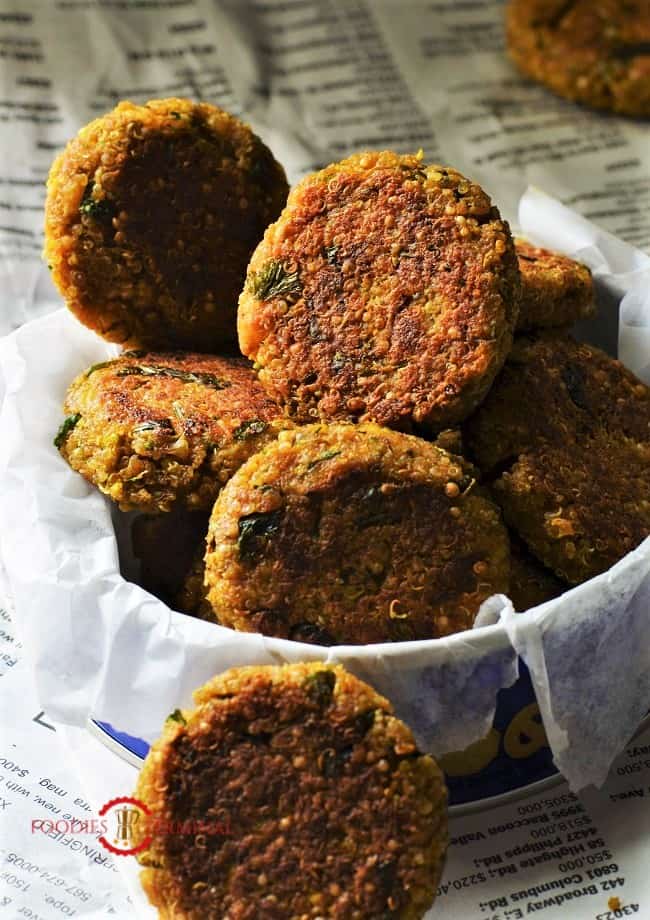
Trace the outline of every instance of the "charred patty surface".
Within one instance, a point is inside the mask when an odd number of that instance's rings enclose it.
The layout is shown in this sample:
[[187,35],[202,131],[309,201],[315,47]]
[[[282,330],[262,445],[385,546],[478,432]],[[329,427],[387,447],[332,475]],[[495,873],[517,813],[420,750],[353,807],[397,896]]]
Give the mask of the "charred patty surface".
[[276,667],[249,667],[228,671],[195,693],[196,709],[176,714],[146,759],[135,793],[163,826],[198,821],[218,832],[153,834],[151,846],[138,859],[146,867],[141,876],[146,893],[162,915],[187,920],[297,920],[335,917],[339,920],[418,920],[431,905],[442,869],[447,842],[446,792],[442,775],[432,758],[419,752],[409,729],[393,715],[389,702],[344,670],[317,662]]
[[516,611],[524,612],[558,596],[568,589],[567,585],[559,579],[536,559],[522,542],[512,534],[511,539],[510,552],[510,587],[508,594]]
[[504,369],[482,406],[465,426],[465,441],[471,454],[492,484],[492,493],[501,506],[507,523],[520,535],[537,558],[567,582],[575,585],[609,568],[650,534],[650,390],[619,362],[594,347],[561,336],[542,334],[518,339]]
[[67,417],[54,441],[68,463],[125,510],[168,511],[178,502],[191,510],[210,509],[221,487],[234,472],[253,453],[291,423],[283,417],[279,408],[265,393],[247,362],[241,358],[225,358],[182,352],[129,352],[85,370],[70,386],[64,407]]
[[358,154],[305,178],[291,193],[280,219],[267,230],[250,263],[246,285],[239,302],[238,328],[241,350],[256,362],[263,385],[302,422],[320,419],[368,420],[403,430],[444,428],[464,418],[483,398],[510,348],[519,294],[519,274],[510,231],[483,190],[451,168],[425,165],[419,157],[386,152]]
[[53,163],[48,182],[45,255],[55,282],[71,310],[84,323],[109,341],[152,348],[180,348],[212,352],[236,341],[236,308],[250,255],[285,203],[288,187],[283,170],[260,139],[240,120],[213,106],[182,99],[162,99],[139,105],[123,101],[111,112],[85,126]]
[[475,470],[463,460],[420,439],[372,424],[340,425],[314,425],[285,432],[243,466],[224,489],[214,506],[207,539],[206,572],[210,601],[220,622],[238,629],[321,644],[377,642],[432,638],[470,628],[483,599],[508,587],[508,537],[495,504],[476,490]]

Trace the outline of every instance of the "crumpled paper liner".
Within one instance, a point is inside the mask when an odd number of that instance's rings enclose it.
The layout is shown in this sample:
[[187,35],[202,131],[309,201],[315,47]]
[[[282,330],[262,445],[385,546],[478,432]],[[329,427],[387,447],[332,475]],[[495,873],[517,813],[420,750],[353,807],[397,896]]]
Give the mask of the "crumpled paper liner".
[[[444,639],[407,643],[326,648],[236,632],[177,613],[120,575],[116,540],[108,502],[67,466],[51,443],[62,417],[61,406],[67,386],[76,373],[116,352],[62,310],[26,325],[0,342],[0,362],[5,394],[0,420],[0,545],[14,599],[19,628],[34,660],[39,697],[52,718],[82,726],[92,716],[149,741],[156,737],[168,712],[191,703],[191,692],[216,673],[234,665],[317,659],[340,662],[385,694],[414,731],[422,747],[436,754],[462,749],[488,732],[494,715],[497,691],[517,680],[517,653],[529,666],[555,760],[574,789],[604,781],[609,766],[650,706],[650,539],[605,574],[528,613],[515,615],[507,598],[496,596],[485,603],[474,630]],[[612,300],[621,298],[620,357],[647,380],[650,366],[650,260],[533,189],[520,203],[521,231],[535,241],[575,254],[595,268],[600,290]],[[610,309],[588,329],[591,341],[611,341],[618,311]]]

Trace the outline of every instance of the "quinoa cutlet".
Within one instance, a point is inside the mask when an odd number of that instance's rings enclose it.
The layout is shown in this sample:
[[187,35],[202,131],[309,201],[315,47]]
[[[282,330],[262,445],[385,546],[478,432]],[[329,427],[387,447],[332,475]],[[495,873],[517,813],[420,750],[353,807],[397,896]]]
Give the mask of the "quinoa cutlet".
[[420,156],[372,152],[357,154],[305,178],[291,193],[279,221],[270,226],[253,256],[239,304],[238,323],[240,347],[255,362],[264,386],[297,420],[371,420],[400,430],[438,430],[463,420],[483,398],[510,349],[517,311],[519,272],[509,229],[483,190],[451,168],[424,165]]
[[196,558],[204,556],[209,517],[209,511],[191,512],[180,506],[165,514],[138,514],[130,525],[132,551],[140,566],[138,582],[141,586],[168,605],[197,616],[199,603],[195,603],[190,607],[188,598],[188,609],[177,606],[177,599],[184,592],[189,572],[195,564]]
[[[314,662],[278,666],[261,666],[233,669],[215,678],[194,694],[196,709],[175,712],[145,761],[134,793],[151,811],[152,842],[139,856],[143,889],[162,915],[180,920],[291,920],[335,918],[354,920],[419,920],[434,900],[447,848],[447,796],[442,774],[432,757],[419,752],[410,729],[395,717],[389,702],[341,667]],[[195,821],[200,829],[195,833],[174,834],[174,827]],[[172,830],[157,834],[156,824]]]
[[243,122],[214,106],[181,99],[163,99],[140,105],[122,101],[114,110],[84,127],[54,162],[48,180],[44,252],[55,283],[78,319],[109,341],[152,348],[174,348],[217,353],[224,344],[236,343],[236,308],[250,256],[269,223],[279,215],[289,191],[284,171],[261,140]]
[[510,586],[508,594],[516,611],[524,612],[558,596],[568,589],[567,585],[558,579],[550,570],[546,568],[532,555],[521,541],[511,534],[510,551]]
[[492,485],[492,493],[503,509],[505,520],[525,542],[536,557],[565,581],[574,585],[606,570],[650,534],[650,389],[620,363],[595,347],[547,333],[518,339],[504,369],[481,407],[465,426],[465,442],[471,454]]
[[172,607],[184,613],[205,620],[213,622],[219,622],[213,609],[208,599],[208,589],[205,583],[205,538],[196,550],[189,566],[185,571],[183,580],[172,601]]
[[263,390],[246,360],[185,353],[127,352],[115,359],[95,365],[78,376],[69,388],[64,408],[67,416],[54,442],[70,465],[125,510],[168,511],[178,503],[192,510],[210,509],[222,485],[245,460],[290,423]]
[[626,115],[650,117],[650,4],[645,0],[572,0],[510,0],[506,15],[508,48],[512,60],[525,75],[545,85],[560,96],[592,107]]
[[508,589],[509,541],[497,507],[476,488],[475,471],[468,463],[418,438],[371,424],[340,424],[317,424],[280,433],[279,439],[249,460],[227,484],[214,506],[207,539],[206,574],[210,601],[221,624],[239,629],[319,644],[362,643],[433,638],[470,628],[483,599]]
[[516,331],[527,331],[540,328],[570,326],[578,320],[592,318],[596,313],[592,275],[587,267],[561,254],[536,246],[517,238],[515,245],[521,276],[521,296]]

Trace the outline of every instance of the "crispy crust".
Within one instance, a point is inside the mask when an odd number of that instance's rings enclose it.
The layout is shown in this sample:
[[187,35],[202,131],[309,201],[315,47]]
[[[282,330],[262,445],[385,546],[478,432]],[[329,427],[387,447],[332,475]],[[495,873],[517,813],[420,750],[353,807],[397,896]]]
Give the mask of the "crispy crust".
[[493,484],[493,495],[502,507],[507,523],[522,537],[537,558],[570,584],[577,584],[605,570],[640,543],[650,532],[650,390],[620,363],[592,346],[576,343],[571,339],[548,334],[521,338],[516,343],[504,369],[482,406],[465,427],[465,442],[476,462]]
[[496,506],[476,490],[472,466],[420,439],[371,424],[338,425],[312,425],[286,432],[239,470],[216,501],[207,537],[206,572],[210,601],[220,622],[238,629],[322,644],[376,642],[431,638],[470,628],[482,601],[494,593],[507,590],[509,565],[508,537]]
[[210,509],[222,485],[247,458],[291,424],[265,393],[245,359],[216,357],[190,353],[127,352],[115,360],[91,367],[70,385],[64,408],[69,418],[78,420],[60,441],[60,451],[69,464],[118,504],[122,510],[167,511],[179,503],[192,510]]
[[650,117],[650,8],[646,0],[633,0],[623,3],[618,0],[572,0],[510,0],[507,12],[507,41],[511,59],[524,74],[544,84],[560,96],[596,108],[633,116]]
[[521,276],[521,294],[519,315],[516,331],[526,331],[548,327],[567,327],[579,320],[593,317],[596,313],[592,276],[587,267],[561,254],[538,247],[518,238],[515,245]]
[[567,585],[557,578],[554,574],[535,559],[520,540],[512,534],[511,538],[510,571],[510,589],[508,594],[516,611],[524,612],[560,595],[567,589]]
[[224,834],[154,834],[151,847],[137,858],[146,867],[140,878],[150,901],[166,920],[306,920],[317,917],[344,920],[421,919],[433,901],[447,847],[446,792],[442,775],[432,758],[418,752],[411,731],[393,716],[390,703],[341,667],[316,663],[228,670],[195,693],[196,709],[181,714],[185,722],[167,721],[162,737],[153,745],[139,777],[135,795],[149,806],[158,823],[200,821],[221,825]]
[[519,274],[509,229],[482,189],[449,167],[425,166],[419,156],[372,152],[352,156],[304,179],[291,193],[280,219],[267,230],[250,263],[246,286],[239,300],[238,328],[241,350],[256,361],[263,384],[299,421],[322,419],[372,420],[400,430],[439,429],[462,420],[483,398],[510,348],[519,292]]
[[84,127],[53,164],[47,184],[45,254],[55,282],[71,310],[85,324],[110,341],[153,348],[182,348],[210,352],[236,340],[236,305],[250,255],[269,223],[277,217],[289,192],[284,171],[258,137],[241,121],[214,106],[181,99],[164,99],[138,105],[123,101],[111,112]]

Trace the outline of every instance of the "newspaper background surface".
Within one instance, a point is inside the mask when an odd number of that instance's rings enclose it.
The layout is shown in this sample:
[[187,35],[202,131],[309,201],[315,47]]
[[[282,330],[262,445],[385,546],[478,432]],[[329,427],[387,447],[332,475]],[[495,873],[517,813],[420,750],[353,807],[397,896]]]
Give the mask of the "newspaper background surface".
[[[423,148],[427,159],[450,162],[483,183],[511,220],[521,192],[531,181],[639,248],[650,249],[650,131],[649,126],[583,111],[520,79],[503,55],[502,2],[419,2],[343,0],[264,0],[258,2],[177,0],[2,0],[0,7],[0,151],[0,333],[60,305],[40,258],[44,180],[52,158],[79,126],[125,97],[142,102],[154,96],[181,95],[213,101],[248,119],[270,145],[294,181],[304,172],[363,147]],[[597,894],[570,901],[571,917],[609,920],[603,881],[619,872],[596,874],[596,867],[617,864],[628,880],[615,888],[624,910],[611,916],[650,916],[649,896],[640,868],[648,852],[642,829],[648,826],[650,784],[647,739],[636,754],[620,759],[622,774],[599,796],[603,845],[596,853],[612,852],[612,861],[591,862],[594,880],[578,869],[588,886],[597,880]],[[454,846],[445,878],[451,890],[441,897],[435,916],[513,920],[522,904],[490,904],[514,888],[500,880],[465,882],[491,854],[478,841]],[[33,743],[12,706],[14,718],[1,739],[14,758],[21,747],[36,769],[46,759],[59,767],[53,732],[41,728],[46,741]],[[516,890],[566,876],[553,861],[541,861],[534,872],[520,870]],[[34,885],[22,895],[23,917],[46,917],[69,913],[36,896]],[[39,860],[74,886],[82,869],[39,848]],[[74,903],[78,916],[130,916],[116,885],[113,908],[93,904],[94,914]],[[11,829],[29,820],[34,803],[18,792],[11,800]],[[29,675],[26,668],[14,694],[3,695],[3,706],[28,697]],[[488,818],[464,818],[462,836],[484,826]],[[504,852],[520,844],[515,830],[497,839]],[[17,900],[4,904],[5,892],[0,890],[0,912],[18,917]],[[566,916],[566,904],[545,909],[545,917]],[[621,789],[635,794],[604,807],[609,795],[621,795]],[[9,883],[11,865],[1,865],[0,886]],[[15,658],[15,645],[3,637],[10,661]],[[4,813],[3,850],[9,833]],[[502,820],[491,812],[490,826]]]
[[[519,920],[532,914],[551,920],[616,920],[623,917],[650,918],[650,887],[647,880],[648,830],[650,823],[650,730],[646,730],[617,759],[605,788],[575,797],[563,782],[541,794],[475,815],[453,819],[450,826],[451,844],[436,903],[426,920]],[[133,857],[110,857],[93,837],[76,837],[56,832],[44,836],[31,834],[31,820],[57,817],[52,808],[83,818],[96,813],[109,799],[132,793],[137,772],[84,730],[53,725],[36,700],[31,673],[4,611],[0,613],[0,692],[2,724],[0,763],[0,916],[17,920],[73,916],[91,920],[155,920],[156,912],[148,905],[137,880],[138,868]],[[619,898],[621,910],[608,907],[609,898]]]
[[0,147],[4,154],[0,174],[0,331],[7,331],[58,302],[41,259],[44,182],[53,156],[82,125],[126,97],[141,103],[155,96],[181,95],[211,101],[247,118],[269,144],[294,181],[305,172],[360,148],[424,149],[427,159],[447,161],[482,182],[508,218],[515,218],[516,203],[527,185],[534,183],[636,247],[650,248],[650,126],[581,109],[520,78],[504,55],[503,3],[496,0],[427,0],[67,0],[2,0],[0,7]]

